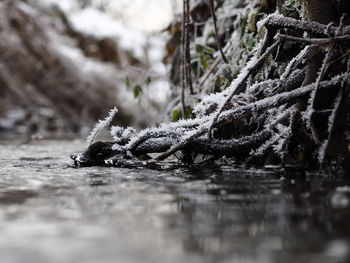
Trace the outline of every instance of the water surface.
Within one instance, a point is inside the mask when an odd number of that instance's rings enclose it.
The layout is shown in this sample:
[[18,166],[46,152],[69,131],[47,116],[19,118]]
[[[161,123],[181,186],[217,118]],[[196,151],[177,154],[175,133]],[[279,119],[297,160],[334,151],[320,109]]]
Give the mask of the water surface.
[[62,263],[91,262],[275,262],[318,262],[350,262],[350,181],[344,178],[314,175],[284,177],[279,174],[262,172],[240,171],[227,166],[200,168],[181,168],[168,171],[160,171],[144,169],[125,169],[100,167],[74,168],[68,154],[82,149],[82,141],[40,141],[22,145],[10,141],[0,146],[0,263],[15,262],[37,263],[58,262]]

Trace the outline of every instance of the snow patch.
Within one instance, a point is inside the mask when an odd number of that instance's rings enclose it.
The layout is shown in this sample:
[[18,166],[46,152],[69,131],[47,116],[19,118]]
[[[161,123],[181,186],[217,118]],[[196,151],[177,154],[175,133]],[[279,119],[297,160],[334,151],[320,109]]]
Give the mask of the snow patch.
[[147,42],[146,38],[144,34],[138,31],[130,29],[126,27],[122,24],[104,13],[96,9],[91,8],[87,8],[70,15],[70,19],[75,29],[84,33],[90,35],[94,36],[98,38],[103,38],[108,37],[117,39],[118,43],[123,49],[127,50],[132,51],[135,56],[140,57],[144,57],[144,48]]

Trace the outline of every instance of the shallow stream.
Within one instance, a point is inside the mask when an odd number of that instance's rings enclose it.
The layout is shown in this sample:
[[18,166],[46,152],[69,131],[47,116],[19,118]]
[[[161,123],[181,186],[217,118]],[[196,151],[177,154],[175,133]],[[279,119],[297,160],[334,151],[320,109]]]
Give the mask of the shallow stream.
[[347,179],[315,175],[284,177],[278,174],[255,171],[240,171],[227,166],[200,168],[182,168],[166,171],[97,167],[75,168],[69,157],[70,153],[82,150],[83,141],[42,141],[21,145],[8,141],[0,146],[0,263],[24,263],[128,262],[238,262],[286,263],[291,262],[350,262],[350,181]]

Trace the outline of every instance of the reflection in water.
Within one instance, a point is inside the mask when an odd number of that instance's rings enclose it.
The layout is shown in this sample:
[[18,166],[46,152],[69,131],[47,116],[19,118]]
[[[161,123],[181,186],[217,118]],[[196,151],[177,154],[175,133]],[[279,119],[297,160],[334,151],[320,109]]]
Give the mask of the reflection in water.
[[95,167],[74,169],[67,156],[81,146],[81,142],[43,142],[35,145],[7,146],[2,148],[0,159],[0,262],[232,262],[349,262],[350,228],[348,221],[350,217],[350,180],[313,175],[281,177],[281,174],[253,173],[246,171],[237,171],[230,167],[182,168],[165,171],[157,171],[145,169],[126,169]]
[[[277,192],[278,184],[276,184],[276,179],[266,178],[259,176],[238,174],[235,176],[229,173],[219,175],[216,173],[202,182],[202,186],[203,192],[198,191],[194,192],[187,192],[182,194],[178,201],[179,211],[183,216],[175,227],[180,228],[184,228],[187,230],[184,234],[183,243],[184,250],[188,252],[214,256],[218,258],[227,258],[232,255],[243,260],[250,258],[257,260],[257,251],[259,248],[259,240],[264,239],[266,234],[271,235],[282,234],[285,222],[284,217],[284,198],[274,199],[273,195]],[[209,170],[207,174],[211,174]],[[270,222],[274,222],[273,226]]]
[[[267,262],[280,262],[281,258],[285,260],[291,260],[293,253],[302,253],[300,259],[310,259],[310,253],[315,260],[322,262],[328,262],[332,259],[341,262],[347,262],[349,255],[348,247],[350,234],[348,220],[350,218],[349,199],[350,188],[346,187],[349,181],[332,178],[325,180],[321,178],[307,179],[281,179],[274,177],[259,176],[252,174],[239,174],[225,173],[220,175],[216,172],[213,176],[209,176],[201,182],[204,192],[199,191],[182,194],[177,200],[178,210],[183,216],[177,224],[172,224],[173,228],[183,228],[187,230],[183,239],[183,246],[185,251],[193,253],[215,255],[222,258],[232,254],[244,261],[249,259],[256,261],[262,260],[260,250],[264,249],[265,256],[270,252]],[[348,191],[346,198],[344,193],[339,193],[339,188]],[[333,239],[340,239],[334,243]]]
[[37,193],[33,191],[25,190],[16,190],[2,191],[4,190],[0,188],[0,204],[21,204],[25,202],[28,198],[32,198],[37,196]]

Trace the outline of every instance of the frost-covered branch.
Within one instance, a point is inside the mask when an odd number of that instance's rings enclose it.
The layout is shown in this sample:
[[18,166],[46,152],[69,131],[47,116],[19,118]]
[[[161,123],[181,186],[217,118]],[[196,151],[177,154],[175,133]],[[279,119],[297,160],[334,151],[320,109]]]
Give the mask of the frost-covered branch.
[[[271,97],[266,98],[261,100],[233,110],[224,111],[218,119],[217,123],[224,123],[225,121],[234,119],[242,115],[254,112],[256,113],[260,113],[270,108],[276,107],[286,103],[295,101],[296,99],[308,94],[316,87],[316,83],[314,83],[288,92],[284,92]],[[341,82],[350,83],[350,74],[346,73],[335,77],[327,81],[323,81],[319,83],[319,88],[324,89],[331,88],[335,85]]]
[[247,64],[241,71],[237,78],[232,82],[228,89],[229,93],[229,95],[226,99],[220,106],[213,119],[210,125],[208,132],[208,136],[211,137],[211,132],[215,125],[218,118],[222,112],[225,108],[227,104],[232,98],[233,96],[238,94],[244,91],[244,84],[245,82],[252,73],[260,67],[265,60],[267,56],[277,48],[280,43],[280,41],[276,41],[273,45],[266,50],[264,54],[263,54],[259,57],[257,56],[258,52],[258,50],[256,54]]
[[305,21],[299,20],[292,18],[274,14],[268,18],[264,25],[268,28],[280,29],[284,28],[303,31],[319,35],[328,37],[332,37],[350,34],[350,26],[343,27],[339,29],[339,27],[334,26],[330,26],[322,24],[312,21]]
[[[194,138],[183,147],[183,149],[187,149],[196,153],[224,156],[238,156],[242,154],[248,154],[251,148],[255,147],[266,140],[271,135],[271,131],[269,128],[258,133],[238,139],[221,140],[217,139],[210,139],[203,137],[198,138]],[[140,154],[151,153],[164,152],[170,149],[175,141],[170,138],[153,138],[141,144],[133,150],[133,154]],[[162,160],[162,158],[158,157],[157,160]]]
[[280,78],[281,82],[282,82],[286,81],[291,72],[300,64],[301,64],[303,60],[307,55],[309,51],[310,46],[308,46],[304,47],[300,52],[300,53],[291,60],[288,64],[285,70],[281,76]]
[[118,111],[118,110],[116,107],[111,110],[110,111],[108,115],[104,120],[100,120],[95,126],[93,130],[92,130],[90,134],[87,138],[87,144],[90,146],[96,137],[99,135],[103,128],[107,127],[111,122]]
[[[218,127],[230,120],[242,118],[242,116],[256,114],[265,111],[270,108],[274,108],[289,102],[296,100],[296,99],[309,93],[315,88],[316,83],[314,83],[297,89],[292,91],[282,93],[244,106],[224,111],[218,120],[216,127]],[[155,159],[160,160],[164,160],[176,152],[192,145],[196,141],[209,131],[208,123],[204,122],[191,132],[186,133],[185,137],[178,136],[179,140],[172,140],[172,143],[177,142],[164,153],[160,155]],[[319,83],[320,89],[329,88],[340,81],[345,81],[350,82],[348,73],[343,75],[338,76],[328,81],[323,81]],[[147,136],[134,143],[133,147],[129,148],[130,150],[134,151],[148,139],[158,138],[170,135],[169,131],[166,133],[159,133],[157,137],[157,133],[148,133]],[[172,135],[176,136],[176,132]],[[166,141],[170,141],[167,137]]]
[[328,136],[327,138],[319,148],[318,157],[320,163],[322,166],[325,162],[325,160],[329,146],[331,140],[333,136],[335,127],[335,122],[340,106],[341,103],[343,99],[344,90],[341,88],[338,93],[337,97],[335,99],[334,104],[334,108],[331,114],[328,119]]
[[[111,164],[118,163],[124,165],[133,164],[132,158],[137,158],[137,165],[152,157],[151,164],[159,163],[181,151],[181,161],[194,164],[196,154],[213,155],[216,160],[224,156],[233,157],[239,162],[258,164],[266,164],[272,161],[282,165],[289,164],[299,165],[305,163],[312,165],[324,162],[326,157],[335,156],[332,143],[335,129],[339,127],[338,119],[343,118],[350,102],[343,103],[348,97],[348,88],[350,84],[350,61],[344,62],[349,54],[346,52],[350,38],[350,27],[342,24],[336,27],[331,24],[325,25],[316,22],[302,21],[274,14],[259,22],[258,27],[265,26],[267,30],[263,41],[252,40],[253,29],[250,36],[244,35],[240,41],[251,48],[249,52],[243,51],[233,57],[235,44],[227,41],[225,45],[227,56],[241,59],[240,63],[232,61],[224,65],[225,55],[210,57],[211,61],[197,73],[200,77],[197,83],[198,91],[211,74],[215,75],[215,85],[220,85],[221,92],[190,97],[197,105],[192,105],[189,99],[185,108],[185,89],[181,90],[183,111],[192,110],[192,118],[161,124],[157,127],[144,129],[138,132],[130,128],[113,127],[111,131],[115,142],[96,145],[103,148]],[[183,88],[190,76],[188,71],[189,45],[188,17],[189,1],[184,0],[183,57]],[[315,126],[320,132],[320,144],[313,138],[314,132],[312,113],[317,113]],[[230,36],[237,40],[241,37],[237,31]],[[214,22],[218,22],[213,15],[213,1],[209,1]],[[109,117],[104,121],[99,123],[101,127],[110,122]],[[307,37],[301,37],[300,31],[310,33]],[[349,125],[343,124],[342,129],[349,129]],[[219,34],[215,28],[217,43]],[[321,51],[326,53],[322,61]],[[342,130],[343,134],[348,134],[348,130]],[[346,53],[340,57],[339,51]],[[321,106],[314,101],[322,101]],[[272,53],[278,53],[272,58]],[[340,65],[334,65],[335,60]],[[349,140],[342,137],[342,141]],[[341,149],[342,153],[348,149]],[[291,29],[282,31],[279,29]]]
[[332,50],[333,50],[334,44],[331,44],[325,56],[316,80],[315,87],[312,92],[310,98],[310,102],[306,111],[308,119],[307,120],[310,125],[311,132],[313,135],[314,140],[318,143],[319,141],[318,135],[316,129],[313,116],[315,111],[316,105],[316,101],[319,96],[319,84],[321,80],[324,76],[326,69],[327,71],[328,62],[330,58]]
[[319,45],[325,45],[330,44],[335,42],[348,41],[350,40],[350,35],[345,35],[333,37],[325,38],[313,38],[303,37],[305,38],[291,36],[282,34],[278,34],[274,37],[277,39],[285,41],[291,41],[299,43],[304,43],[310,45],[310,44]]

